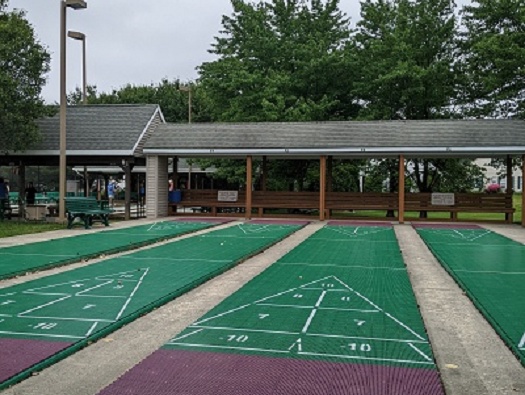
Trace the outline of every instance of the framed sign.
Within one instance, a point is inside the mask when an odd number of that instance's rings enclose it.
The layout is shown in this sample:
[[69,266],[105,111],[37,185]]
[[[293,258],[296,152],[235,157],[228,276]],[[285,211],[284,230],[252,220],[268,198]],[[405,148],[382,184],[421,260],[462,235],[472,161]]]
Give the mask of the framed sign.
[[231,202],[236,202],[238,199],[238,191],[218,191],[218,201]]
[[440,205],[453,206],[455,203],[454,193],[432,193],[431,196],[431,204],[434,205]]

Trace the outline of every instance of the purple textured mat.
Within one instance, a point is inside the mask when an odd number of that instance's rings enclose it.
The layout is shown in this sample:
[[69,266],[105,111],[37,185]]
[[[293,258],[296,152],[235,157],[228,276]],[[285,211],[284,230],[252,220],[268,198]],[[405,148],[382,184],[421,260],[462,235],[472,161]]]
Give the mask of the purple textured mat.
[[435,223],[412,223],[413,228],[424,228],[445,229],[481,229],[481,227],[477,225],[471,224],[455,224]]
[[328,222],[328,225],[341,226],[379,226],[392,227],[391,222],[387,221],[361,221],[355,220],[357,221],[349,220],[332,220]]
[[271,219],[267,220],[252,220],[247,223],[254,224],[274,224],[293,225],[306,225],[310,223],[310,221],[304,220],[284,220],[274,219]]
[[444,395],[437,370],[342,363],[284,358],[271,358],[258,356],[160,349],[98,394],[103,395],[171,395],[175,394],[194,395],[380,395]]
[[4,381],[27,368],[49,357],[70,345],[72,343],[60,342],[54,342],[34,340],[24,339],[0,339],[0,352],[2,355],[0,366],[0,382]]

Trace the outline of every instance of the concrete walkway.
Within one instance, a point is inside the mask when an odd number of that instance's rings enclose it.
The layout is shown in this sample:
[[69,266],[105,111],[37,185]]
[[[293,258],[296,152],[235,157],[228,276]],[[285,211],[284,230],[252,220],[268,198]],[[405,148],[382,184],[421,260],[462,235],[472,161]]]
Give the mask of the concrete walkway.
[[[396,225],[395,230],[430,339],[447,395],[496,395],[525,394],[525,370],[456,284],[441,267],[410,225]],[[21,383],[2,392],[2,395],[94,395],[161,346],[176,334],[241,287],[247,282],[324,225],[314,222],[266,251],[158,309]],[[93,263],[98,260],[94,260],[0,282],[0,288],[39,277]],[[515,226],[494,226],[490,229],[523,242],[525,241],[525,229]],[[71,235],[69,230],[9,240],[10,243],[22,243],[32,238],[59,237],[63,234]],[[138,221],[123,224],[138,225]],[[0,245],[8,245],[6,239]]]

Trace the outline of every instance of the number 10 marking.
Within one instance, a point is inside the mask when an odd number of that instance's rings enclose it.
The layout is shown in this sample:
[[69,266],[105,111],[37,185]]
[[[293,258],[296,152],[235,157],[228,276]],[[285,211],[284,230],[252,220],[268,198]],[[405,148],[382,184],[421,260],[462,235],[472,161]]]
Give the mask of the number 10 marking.
[[363,343],[363,344],[350,343],[348,345],[351,351],[355,351],[370,352],[372,348],[371,348],[370,344]]

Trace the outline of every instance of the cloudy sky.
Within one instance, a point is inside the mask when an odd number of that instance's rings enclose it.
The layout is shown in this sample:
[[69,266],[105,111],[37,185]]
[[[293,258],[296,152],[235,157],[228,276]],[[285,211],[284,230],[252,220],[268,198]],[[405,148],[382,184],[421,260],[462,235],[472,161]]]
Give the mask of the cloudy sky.
[[[78,11],[67,9],[67,29],[85,33],[87,37],[87,63],[88,83],[96,85],[99,92],[107,92],[129,83],[139,85],[159,82],[164,78],[186,81],[197,79],[196,67],[206,61],[212,60],[213,56],[207,52],[221,28],[221,16],[231,14],[232,10],[229,0],[86,0],[89,8]],[[48,49],[52,57],[51,66],[47,84],[43,90],[43,96],[48,103],[59,102],[59,46],[60,0],[9,0],[9,8],[25,9],[27,18],[33,26],[39,39]],[[67,50],[67,92],[81,85],[81,42],[68,39]],[[350,17],[353,26],[359,17],[359,0],[340,0],[341,9]],[[459,5],[469,0],[458,0]]]

